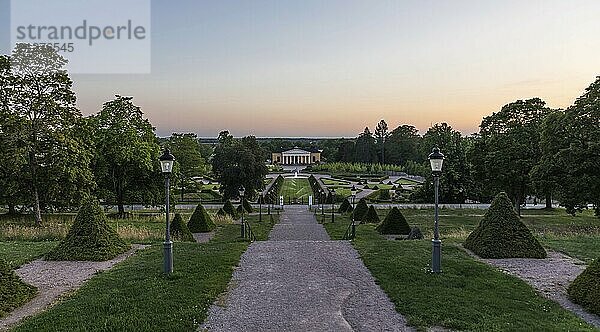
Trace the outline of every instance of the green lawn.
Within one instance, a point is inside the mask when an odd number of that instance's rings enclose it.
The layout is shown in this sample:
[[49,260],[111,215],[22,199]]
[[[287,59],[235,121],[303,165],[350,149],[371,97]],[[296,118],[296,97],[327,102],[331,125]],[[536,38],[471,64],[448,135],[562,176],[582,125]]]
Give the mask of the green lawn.
[[26,241],[10,241],[8,242],[0,242],[0,257],[6,261],[11,268],[16,268],[26,263],[41,257],[54,248],[58,243],[58,241],[24,242]]
[[415,185],[420,184],[417,182],[409,179],[403,178],[401,178],[397,180],[396,179],[395,183],[401,185]]
[[[441,233],[444,241],[442,267],[443,274],[433,275],[427,272],[431,258],[431,243],[432,215],[429,210],[402,210],[411,226],[418,225],[424,232],[426,240],[416,241],[387,241],[374,230],[375,225],[358,225],[357,238],[353,243],[363,260],[382,288],[394,302],[398,311],[407,317],[410,324],[421,329],[434,326],[442,326],[449,329],[486,331],[527,330],[554,331],[578,331],[595,330],[555,303],[540,296],[526,283],[475,260],[457,247],[480,220],[481,216],[472,216],[464,211],[445,211],[441,220]],[[558,237],[553,239],[555,246],[565,246],[583,256],[591,256],[598,250],[585,241],[581,244],[571,239]],[[324,225],[332,239],[341,239],[350,221],[349,217],[337,215],[335,224],[328,223]],[[546,226],[556,230],[567,226],[561,221],[546,217],[551,220]],[[388,211],[378,211],[382,217]],[[581,226],[581,222],[574,222]]]
[[348,185],[351,183],[348,181],[335,179],[329,178],[320,178],[320,179],[324,185],[329,186],[341,186]]
[[[239,238],[239,225],[230,224],[219,227],[215,236],[209,243],[203,244],[177,242],[174,246],[174,274],[168,278],[161,273],[163,255],[162,244],[156,243],[108,271],[98,274],[76,292],[48,310],[26,320],[13,330],[21,331],[194,331],[206,318],[208,309],[218,295],[224,292],[241,255],[247,248],[248,242]],[[258,238],[264,239],[273,225],[267,220],[259,223],[256,216],[250,216],[249,221]]]
[[313,195],[308,179],[300,178],[286,178],[283,183],[280,194],[284,196],[284,201],[287,202],[290,197],[293,200],[304,200],[304,202],[308,202],[308,196]]

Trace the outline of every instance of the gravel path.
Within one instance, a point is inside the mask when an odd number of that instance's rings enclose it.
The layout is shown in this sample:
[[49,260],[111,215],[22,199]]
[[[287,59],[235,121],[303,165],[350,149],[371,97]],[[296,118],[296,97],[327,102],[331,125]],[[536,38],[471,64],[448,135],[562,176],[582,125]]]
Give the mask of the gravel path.
[[288,206],[271,233],[269,241],[254,242],[241,258],[240,266],[235,272],[228,292],[211,307],[207,321],[202,327],[212,331],[410,331],[403,317],[395,311],[394,306],[376,283],[350,243],[345,241],[331,241],[323,228],[305,206]]
[[38,295],[29,302],[13,311],[6,317],[0,320],[0,330],[4,330],[20,321],[22,319],[40,312],[56,301],[59,297],[67,292],[72,291],[78,288],[95,274],[101,271],[108,270],[116,264],[123,261],[132,255],[138,250],[146,248],[146,245],[134,245],[131,250],[111,260],[102,262],[82,261],[46,261],[39,259],[26,264],[15,270],[16,274],[25,282],[38,288]]
[[548,257],[544,259],[510,258],[512,259],[485,259],[479,258],[469,251],[469,253],[485,263],[492,265],[507,273],[515,276],[525,281],[533,287],[544,296],[556,302],[566,309],[572,312],[590,324],[600,329],[600,317],[587,312],[580,306],[570,301],[567,295],[567,289],[569,285],[586,267],[585,263],[558,252],[548,251]]
[[215,233],[213,230],[212,232],[198,233],[192,233],[192,234],[194,238],[197,243],[206,243],[208,242],[214,237]]

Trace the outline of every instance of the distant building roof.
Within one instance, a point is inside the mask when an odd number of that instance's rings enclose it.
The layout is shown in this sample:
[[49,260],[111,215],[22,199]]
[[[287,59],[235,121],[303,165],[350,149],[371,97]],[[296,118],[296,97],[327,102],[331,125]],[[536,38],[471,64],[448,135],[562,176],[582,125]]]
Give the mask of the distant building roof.
[[276,153],[290,152],[295,150],[299,152],[302,151],[313,153],[319,153],[323,151],[319,149],[314,147],[307,148],[303,148],[295,147],[290,149],[290,148],[285,149],[281,148],[273,151],[271,152]]

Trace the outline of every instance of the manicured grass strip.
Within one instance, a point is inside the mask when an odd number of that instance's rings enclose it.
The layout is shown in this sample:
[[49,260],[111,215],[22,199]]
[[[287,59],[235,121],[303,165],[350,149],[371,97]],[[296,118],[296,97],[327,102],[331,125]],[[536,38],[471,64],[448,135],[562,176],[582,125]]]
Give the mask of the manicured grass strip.
[[308,196],[313,194],[308,179],[300,178],[290,179],[292,178],[285,178],[280,194],[283,195],[287,203],[287,198],[296,199],[304,199],[305,202],[308,202]]
[[569,236],[544,235],[544,236],[539,237],[540,242],[545,246],[550,248],[553,250],[564,253],[569,256],[577,258],[589,264],[595,259],[600,258],[600,236],[573,235]]
[[248,245],[243,242],[231,243],[218,242],[205,244],[176,243],[174,247],[174,274],[170,277],[165,277],[161,272],[163,256],[162,245],[154,245],[108,271],[100,274],[89,281],[70,298],[35,317],[28,319],[14,330],[19,331],[126,331],[193,331],[206,317],[208,308],[218,295],[225,290],[233,270]]
[[10,241],[8,242],[0,242],[0,259],[4,259],[10,267],[14,269],[26,263],[41,257],[54,248],[59,242],[55,241],[30,242],[18,241]]

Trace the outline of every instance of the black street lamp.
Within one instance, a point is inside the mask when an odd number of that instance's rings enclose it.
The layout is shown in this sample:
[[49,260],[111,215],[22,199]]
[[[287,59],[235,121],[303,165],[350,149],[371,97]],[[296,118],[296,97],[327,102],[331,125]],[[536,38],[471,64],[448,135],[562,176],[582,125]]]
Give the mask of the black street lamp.
[[245,238],[245,230],[244,215],[244,211],[245,209],[243,205],[244,201],[245,190],[244,186],[240,186],[239,188],[240,206],[242,207],[241,224],[241,237],[244,238]]
[[164,272],[168,274],[173,273],[173,243],[170,238],[170,229],[169,212],[170,204],[169,200],[170,192],[170,175],[172,172],[175,159],[168,149],[165,149],[163,155],[159,157],[162,172],[165,177],[165,181],[166,201],[165,205],[166,215],[166,227],[164,247]]
[[355,199],[357,192],[357,188],[353,185],[351,189],[351,193],[352,205],[353,208],[352,213],[352,239],[356,238],[355,237]]
[[324,214],[325,196],[325,192],[322,188],[320,192],[321,204],[321,214],[322,218],[321,219],[323,223],[324,221]]
[[264,198],[264,194],[262,191],[259,196],[259,222],[263,221],[262,220],[262,205]]
[[331,215],[332,219],[332,223],[334,223],[335,219],[334,215],[335,207],[335,197],[336,199],[335,192],[335,188],[332,188],[330,191],[332,199],[331,205],[332,209]]
[[431,168],[434,179],[435,212],[434,231],[434,238],[432,241],[432,273],[441,273],[441,241],[439,238],[439,207],[438,209],[439,201],[439,178],[441,174],[444,159],[444,155],[440,152],[439,148],[435,147],[429,157]]

